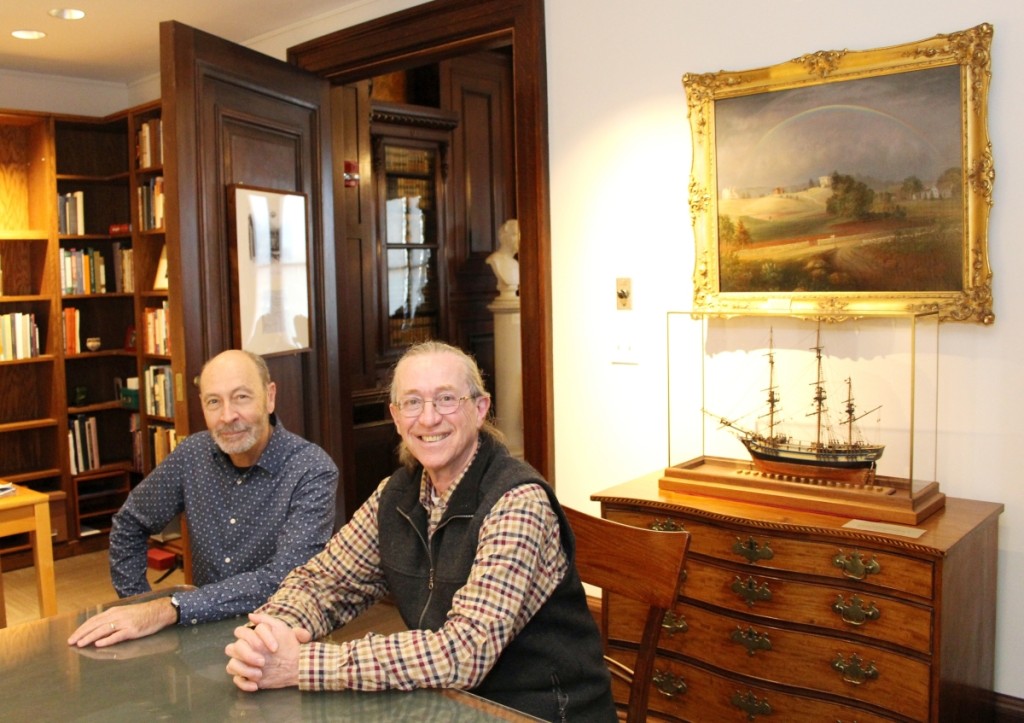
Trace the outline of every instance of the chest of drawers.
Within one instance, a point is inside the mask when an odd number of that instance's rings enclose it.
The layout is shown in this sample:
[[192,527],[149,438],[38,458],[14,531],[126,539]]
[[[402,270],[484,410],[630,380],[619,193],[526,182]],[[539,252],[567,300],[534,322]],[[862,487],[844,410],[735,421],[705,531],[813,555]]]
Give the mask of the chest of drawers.
[[[690,721],[923,721],[984,720],[993,681],[998,517],[1003,508],[1000,504],[948,498],[945,507],[916,526],[860,525],[843,517],[660,490],[657,473],[595,494],[605,517],[631,525],[690,531],[691,545],[679,602],[663,623],[656,677],[650,700],[652,717]],[[604,601],[603,622],[610,649],[627,651],[639,638],[644,612],[613,596]]]

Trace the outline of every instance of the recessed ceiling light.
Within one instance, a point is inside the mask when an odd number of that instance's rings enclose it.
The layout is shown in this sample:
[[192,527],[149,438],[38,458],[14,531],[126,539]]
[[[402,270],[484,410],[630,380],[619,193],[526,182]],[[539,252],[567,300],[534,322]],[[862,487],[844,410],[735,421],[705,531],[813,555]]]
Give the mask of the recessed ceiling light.
[[32,30],[16,30],[11,33],[13,37],[26,40],[35,40],[44,38],[46,35],[44,32]]
[[68,20],[77,20],[85,17],[85,12],[81,10],[72,8],[54,8],[49,11],[50,15],[56,18]]

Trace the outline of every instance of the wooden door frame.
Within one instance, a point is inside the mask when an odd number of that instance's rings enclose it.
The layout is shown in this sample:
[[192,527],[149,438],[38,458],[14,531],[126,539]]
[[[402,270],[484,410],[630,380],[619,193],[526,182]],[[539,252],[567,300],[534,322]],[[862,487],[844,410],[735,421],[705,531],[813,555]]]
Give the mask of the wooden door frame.
[[525,459],[554,484],[551,276],[545,43],[543,0],[436,0],[303,43],[288,50],[288,62],[340,85],[386,73],[431,63],[466,52],[505,46],[513,47],[514,129],[516,169],[516,201],[521,233],[519,258],[522,325],[522,370]]

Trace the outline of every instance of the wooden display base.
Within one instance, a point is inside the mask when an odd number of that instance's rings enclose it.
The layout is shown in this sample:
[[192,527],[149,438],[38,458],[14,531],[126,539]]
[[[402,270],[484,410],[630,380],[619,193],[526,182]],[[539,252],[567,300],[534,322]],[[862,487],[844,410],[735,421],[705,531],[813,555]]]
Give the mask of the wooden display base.
[[797,509],[875,521],[915,525],[945,506],[945,495],[941,493],[937,482],[916,482],[892,477],[876,476],[871,484],[856,484],[816,478],[766,474],[755,469],[752,463],[718,457],[701,457],[667,468],[659,481],[659,487],[665,490]]

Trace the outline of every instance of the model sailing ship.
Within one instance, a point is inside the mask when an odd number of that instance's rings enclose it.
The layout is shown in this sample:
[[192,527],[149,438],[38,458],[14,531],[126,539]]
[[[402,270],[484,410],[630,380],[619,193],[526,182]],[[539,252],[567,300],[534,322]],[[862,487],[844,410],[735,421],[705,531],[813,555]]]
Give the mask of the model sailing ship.
[[881,407],[876,407],[858,415],[853,400],[851,378],[846,378],[847,394],[844,413],[839,425],[847,425],[846,433],[842,439],[833,433],[833,425],[828,415],[827,398],[822,369],[822,347],[819,326],[815,346],[817,374],[813,385],[812,410],[808,416],[815,416],[816,436],[814,440],[800,441],[781,431],[780,400],[775,383],[775,364],[773,342],[768,345],[769,381],[767,401],[767,424],[764,433],[738,426],[734,421],[719,416],[720,423],[738,432],[739,438],[750,454],[755,468],[764,474],[803,478],[835,480],[855,484],[870,484],[874,481],[876,464],[884,452],[884,445],[865,442],[855,434],[855,422]]

